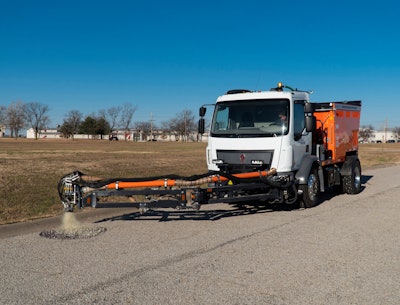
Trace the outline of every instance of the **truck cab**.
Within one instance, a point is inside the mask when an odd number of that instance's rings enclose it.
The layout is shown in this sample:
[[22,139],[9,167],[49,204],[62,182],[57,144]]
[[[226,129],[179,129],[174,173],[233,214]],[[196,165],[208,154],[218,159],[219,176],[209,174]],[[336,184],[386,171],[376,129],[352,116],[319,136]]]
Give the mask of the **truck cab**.
[[209,139],[206,152],[208,169],[212,171],[224,170],[233,173],[245,172],[275,168],[279,174],[297,171],[300,167],[303,159],[311,153],[312,133],[307,131],[305,121],[306,116],[305,106],[309,101],[309,93],[304,91],[283,91],[283,85],[279,84],[277,88],[270,89],[272,91],[254,92],[246,90],[231,90],[217,99],[210,128]]

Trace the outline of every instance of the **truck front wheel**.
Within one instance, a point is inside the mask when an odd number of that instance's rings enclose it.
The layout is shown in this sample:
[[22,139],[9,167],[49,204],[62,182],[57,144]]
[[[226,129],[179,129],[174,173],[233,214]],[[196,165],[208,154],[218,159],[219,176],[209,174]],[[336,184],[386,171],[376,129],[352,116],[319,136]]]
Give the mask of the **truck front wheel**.
[[361,167],[360,163],[358,159],[356,159],[352,162],[351,167],[351,174],[349,175],[345,175],[342,177],[343,189],[344,193],[349,194],[357,194],[361,192]]
[[317,167],[316,169],[315,165],[310,172],[308,177],[307,184],[301,185],[299,185],[299,188],[302,192],[302,194],[300,203],[300,207],[305,208],[310,208],[316,206],[318,203],[320,191],[320,184]]

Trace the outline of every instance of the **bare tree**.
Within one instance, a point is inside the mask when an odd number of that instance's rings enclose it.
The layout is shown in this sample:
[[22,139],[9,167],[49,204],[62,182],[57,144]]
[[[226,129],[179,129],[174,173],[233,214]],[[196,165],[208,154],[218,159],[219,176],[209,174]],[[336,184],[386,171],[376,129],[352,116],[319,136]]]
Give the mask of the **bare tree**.
[[6,118],[6,107],[4,106],[0,106],[0,124],[3,124],[5,122]]
[[115,106],[117,107],[112,107],[108,109],[107,110],[107,116],[110,126],[111,131],[114,131],[117,126],[118,120],[119,117],[122,109],[120,106]]
[[168,129],[172,132],[176,133],[179,137],[181,137],[183,141],[188,141],[190,133],[196,130],[197,126],[195,120],[195,116],[191,110],[183,110],[183,111],[179,113],[173,118],[169,121],[167,123]]
[[77,110],[71,110],[69,112],[64,120],[62,125],[59,130],[62,135],[66,138],[72,137],[73,140],[74,138],[74,133],[75,135],[78,131],[82,120],[82,116],[83,116],[81,112]]
[[369,126],[361,126],[361,128],[359,130],[359,136],[362,140],[364,142],[368,142],[370,139],[374,131],[374,129],[372,125],[367,125]]
[[5,106],[0,106],[0,137],[4,135],[5,131],[6,130],[3,130],[4,125],[5,127],[6,119],[6,112],[7,110]]
[[124,137],[126,141],[127,139],[127,133],[129,132],[132,121],[133,116],[137,109],[137,106],[133,106],[132,104],[128,103],[127,103],[123,105],[122,110],[120,121],[120,126],[124,129],[125,133]]
[[114,131],[117,127],[120,115],[122,109],[120,106],[116,106],[108,109],[103,109],[99,111],[99,116],[103,118],[107,121],[110,126],[111,131]]
[[45,129],[50,120],[47,114],[49,111],[49,107],[46,105],[36,102],[31,102],[26,104],[25,103],[24,111],[26,120],[29,125],[33,130],[35,135],[35,138],[37,141],[40,131],[41,130]]
[[20,101],[16,102],[12,102],[7,109],[6,117],[7,116],[6,122],[10,129],[11,133],[11,137],[19,138],[18,137],[19,135],[19,131],[25,126],[25,105]]

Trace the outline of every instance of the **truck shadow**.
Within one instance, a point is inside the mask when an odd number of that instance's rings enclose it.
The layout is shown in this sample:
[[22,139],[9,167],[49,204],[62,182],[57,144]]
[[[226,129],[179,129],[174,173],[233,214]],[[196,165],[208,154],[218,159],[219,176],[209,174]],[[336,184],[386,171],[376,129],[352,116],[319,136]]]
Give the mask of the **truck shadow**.
[[277,206],[279,205],[274,206],[270,205],[266,206],[254,205],[232,205],[226,204],[227,209],[223,209],[201,210],[197,211],[188,209],[184,210],[165,210],[167,209],[150,210],[142,215],[140,212],[131,213],[104,219],[95,222],[98,223],[109,221],[129,221],[152,220],[161,222],[174,221],[194,220],[207,221],[214,221],[229,217],[233,217],[264,213],[269,213],[277,211],[287,211],[295,209],[294,207],[289,209],[287,205]]
[[[143,214],[139,212],[130,213],[102,219],[94,223],[98,223],[112,221],[129,221],[152,220],[161,222],[174,221],[194,220],[197,221],[214,221],[230,217],[244,216],[254,214],[261,214],[282,211],[287,211],[300,210],[299,204],[294,204],[290,205],[286,204],[268,204],[264,205],[257,203],[255,204],[247,203],[245,204],[226,204],[226,209],[217,209],[199,210],[199,211],[188,209],[179,210],[167,209],[150,210]],[[338,195],[333,190],[329,189],[327,191],[321,194],[321,205]],[[365,184],[374,176],[363,175],[361,178],[362,187],[361,192],[365,189]],[[128,207],[129,203],[114,203],[107,207]]]
[[[361,181],[362,185],[364,185],[371,179],[374,177],[371,175],[362,175],[361,177]],[[364,186],[363,187],[364,190]]]

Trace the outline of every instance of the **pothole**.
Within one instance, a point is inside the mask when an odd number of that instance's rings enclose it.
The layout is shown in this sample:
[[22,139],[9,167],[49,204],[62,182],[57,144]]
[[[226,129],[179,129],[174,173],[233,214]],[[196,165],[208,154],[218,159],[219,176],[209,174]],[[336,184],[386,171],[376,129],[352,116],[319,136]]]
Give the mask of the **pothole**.
[[65,212],[62,217],[62,226],[58,229],[53,229],[46,231],[40,232],[40,236],[47,238],[54,239],[86,239],[94,237],[107,230],[103,227],[93,226],[85,226],[80,223],[76,218],[74,214],[70,212]]

